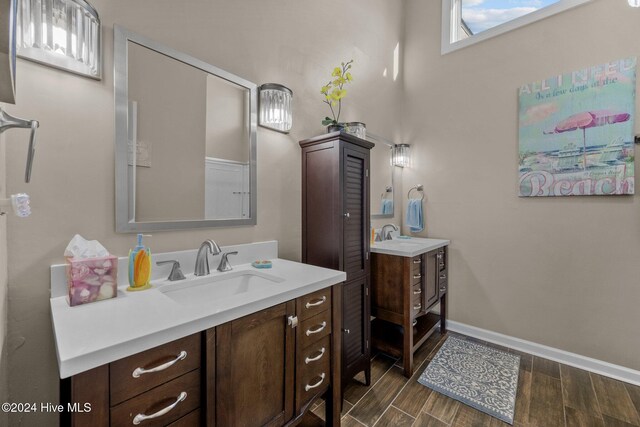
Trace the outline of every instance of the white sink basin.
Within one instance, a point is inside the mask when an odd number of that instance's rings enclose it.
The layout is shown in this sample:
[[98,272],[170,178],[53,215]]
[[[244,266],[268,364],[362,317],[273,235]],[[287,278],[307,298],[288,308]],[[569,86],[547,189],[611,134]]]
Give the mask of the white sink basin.
[[181,304],[186,305],[196,305],[205,304],[222,299],[258,291],[277,284],[283,282],[283,278],[264,273],[259,271],[244,270],[218,275],[213,275],[198,277],[194,277],[181,281],[174,282],[160,287],[159,291],[163,293],[168,297]]

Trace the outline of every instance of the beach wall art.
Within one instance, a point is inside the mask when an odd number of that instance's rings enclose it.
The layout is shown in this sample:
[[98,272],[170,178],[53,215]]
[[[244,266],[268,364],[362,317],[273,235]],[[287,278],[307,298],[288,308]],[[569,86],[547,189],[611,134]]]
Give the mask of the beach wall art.
[[519,196],[524,197],[608,195],[623,195],[634,194],[634,129],[637,57],[623,59],[586,68],[523,85],[519,90]]

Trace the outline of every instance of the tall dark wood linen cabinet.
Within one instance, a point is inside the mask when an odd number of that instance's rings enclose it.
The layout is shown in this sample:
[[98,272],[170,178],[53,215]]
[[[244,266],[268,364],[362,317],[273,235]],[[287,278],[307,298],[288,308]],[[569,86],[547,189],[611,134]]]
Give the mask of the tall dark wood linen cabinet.
[[343,391],[346,383],[358,373],[364,371],[366,384],[370,386],[371,376],[370,349],[370,257],[369,253],[370,225],[370,199],[369,176],[370,150],[375,144],[354,136],[338,132],[334,132],[299,142],[302,149],[302,262],[313,265],[344,271],[347,277],[342,289],[342,346],[341,381]]

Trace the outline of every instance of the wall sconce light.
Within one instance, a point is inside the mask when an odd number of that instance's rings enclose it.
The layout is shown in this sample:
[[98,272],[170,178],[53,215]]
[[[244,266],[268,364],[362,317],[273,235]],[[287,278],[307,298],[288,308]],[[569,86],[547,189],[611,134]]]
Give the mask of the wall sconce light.
[[81,75],[101,80],[101,30],[99,17],[97,12],[90,4],[83,0],[57,0],[52,2],[37,0],[21,0],[18,11],[17,24],[17,53],[19,57]]
[[288,88],[282,85],[273,83],[268,83],[259,86],[259,124],[263,127],[283,133],[289,133],[292,127],[292,104],[293,92]]
[[410,144],[394,144],[392,152],[392,165],[404,168],[410,165]]
[[628,4],[632,7],[640,7],[640,0],[628,0]]

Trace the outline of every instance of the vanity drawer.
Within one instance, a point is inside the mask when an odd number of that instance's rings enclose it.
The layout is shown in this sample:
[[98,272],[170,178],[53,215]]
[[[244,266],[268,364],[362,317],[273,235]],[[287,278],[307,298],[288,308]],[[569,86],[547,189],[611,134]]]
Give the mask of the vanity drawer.
[[411,281],[411,285],[414,286],[419,284],[422,282],[423,276],[421,271],[417,271],[412,272],[410,277]]
[[446,280],[439,282],[439,292],[440,296],[441,296],[448,291],[448,283]]
[[447,263],[446,262],[446,257],[447,257],[445,248],[439,248],[437,254],[437,261],[438,271],[444,271],[446,268]]
[[331,311],[325,311],[309,319],[300,322],[297,339],[298,344],[298,348],[305,348],[330,334],[331,330]]
[[148,417],[172,407],[169,411],[154,418],[148,418],[138,423],[144,427],[153,426],[164,426],[179,419],[200,407],[200,369],[186,374],[111,408],[111,425],[118,426],[133,425],[136,417]]
[[296,312],[299,319],[301,321],[308,319],[330,308],[331,304],[331,287],[329,287],[301,297],[296,300]]
[[411,270],[413,274],[421,273],[422,269],[422,265],[423,261],[422,260],[422,256],[418,256],[411,259]]
[[424,293],[422,288],[422,283],[418,283],[418,284],[413,285],[411,293],[411,300],[413,301],[422,299]]
[[[330,336],[326,336],[325,338],[301,352],[304,355],[299,358],[297,367],[296,396],[296,406],[298,411],[313,397],[325,391],[328,387],[330,383],[330,359]],[[305,364],[306,358],[318,359]],[[325,348],[325,353],[321,352],[321,348]],[[323,355],[318,358],[321,353]]]
[[424,307],[422,298],[417,299],[413,298],[411,304],[411,317],[413,318],[417,316],[423,309]]
[[320,366],[324,366],[325,361],[330,360],[330,348],[331,344],[330,339],[330,335],[327,336],[298,352],[297,371],[301,376],[316,369]]
[[199,368],[201,355],[201,334],[195,334],[116,361],[110,364],[110,393],[112,406],[195,369]]

